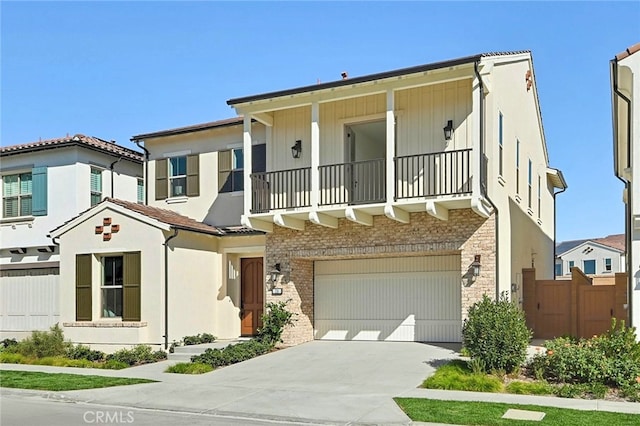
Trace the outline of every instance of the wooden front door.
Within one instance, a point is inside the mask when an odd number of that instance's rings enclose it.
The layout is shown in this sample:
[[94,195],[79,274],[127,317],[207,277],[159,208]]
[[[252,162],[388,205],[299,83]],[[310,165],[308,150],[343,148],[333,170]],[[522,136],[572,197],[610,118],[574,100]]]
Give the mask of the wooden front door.
[[254,336],[257,332],[258,328],[262,326],[262,322],[261,318],[263,313],[264,299],[264,283],[263,258],[241,258],[241,335],[246,336]]

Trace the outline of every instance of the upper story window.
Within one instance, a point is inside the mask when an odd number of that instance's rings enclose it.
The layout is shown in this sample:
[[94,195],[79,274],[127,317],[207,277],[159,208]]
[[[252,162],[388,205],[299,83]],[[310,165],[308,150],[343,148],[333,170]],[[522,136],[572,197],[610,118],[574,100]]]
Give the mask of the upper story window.
[[137,178],[137,202],[142,204],[145,202],[144,195],[145,195],[144,190],[144,182],[143,178]]
[[172,197],[181,197],[186,196],[190,197],[199,195],[199,157],[196,153],[195,155],[189,155],[177,156],[156,160],[155,199],[160,200]]
[[520,142],[517,138],[516,143],[516,178],[516,194],[519,194],[520,182]]
[[537,190],[537,211],[538,219],[542,218],[541,217],[541,178],[538,174],[538,180],[537,185],[538,183]]
[[532,162],[530,159],[528,162],[528,207],[531,208],[532,206]]
[[28,216],[32,215],[32,172],[9,175],[2,176],[3,184],[3,217],[7,218],[24,216]]
[[102,198],[102,170],[97,168],[91,168],[90,183],[90,190],[91,206],[94,206],[100,202]]
[[612,259],[610,258],[605,258],[604,261],[604,271],[607,272],[611,272],[612,270]]
[[[240,191],[244,191],[244,154],[242,148],[235,148],[228,150],[218,152],[218,188],[220,193],[224,193]],[[252,145],[252,173],[260,173],[266,170],[266,144]]]
[[498,155],[499,167],[499,175],[503,175],[503,113],[499,112],[498,135],[499,151]]

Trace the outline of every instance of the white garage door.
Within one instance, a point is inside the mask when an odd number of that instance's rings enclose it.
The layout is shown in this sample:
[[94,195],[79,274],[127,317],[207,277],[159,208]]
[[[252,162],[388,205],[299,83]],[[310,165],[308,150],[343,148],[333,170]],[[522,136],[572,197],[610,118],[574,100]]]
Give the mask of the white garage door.
[[327,261],[315,261],[314,298],[315,338],[329,340],[359,340],[461,342],[461,278],[460,257],[456,255]]
[[0,271],[0,330],[4,332],[9,331],[18,331],[47,330],[59,320],[59,268],[44,268],[42,269],[18,270],[6,270]]

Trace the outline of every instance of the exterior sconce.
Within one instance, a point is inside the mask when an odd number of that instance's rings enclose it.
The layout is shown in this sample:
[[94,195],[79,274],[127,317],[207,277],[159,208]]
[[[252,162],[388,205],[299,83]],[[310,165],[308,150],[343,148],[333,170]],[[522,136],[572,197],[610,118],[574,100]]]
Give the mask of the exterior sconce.
[[481,265],[480,263],[481,255],[475,255],[474,260],[471,265],[472,269],[472,272],[474,277],[478,277],[480,275],[480,271]]
[[273,270],[269,272],[270,276],[270,280],[272,284],[270,285],[275,286],[279,276],[281,276],[281,267],[280,263],[276,263]]
[[300,157],[302,150],[302,141],[297,139],[295,143],[291,148],[292,157],[295,159],[300,158]]
[[445,141],[446,140],[450,140],[452,139],[453,131],[453,120],[448,120],[447,125],[443,128]]

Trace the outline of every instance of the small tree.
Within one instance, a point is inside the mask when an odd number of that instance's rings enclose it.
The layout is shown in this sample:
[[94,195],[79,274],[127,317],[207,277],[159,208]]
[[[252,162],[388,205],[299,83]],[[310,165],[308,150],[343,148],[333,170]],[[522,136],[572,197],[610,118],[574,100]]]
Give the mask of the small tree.
[[502,293],[499,300],[493,301],[485,294],[481,301],[477,302],[469,309],[468,316],[463,325],[463,345],[469,352],[471,358],[480,360],[487,371],[503,370],[507,372],[512,372],[526,360],[527,347],[532,336],[531,330],[527,329],[524,312],[507,299],[506,293]]
[[283,331],[286,326],[293,324],[293,316],[294,314],[286,309],[287,301],[282,301],[275,303],[266,303],[266,312],[262,317],[262,326],[258,331],[257,339],[266,344],[272,346],[282,342],[281,336]]

